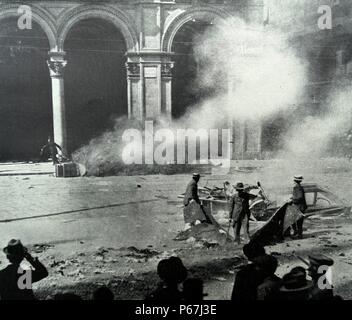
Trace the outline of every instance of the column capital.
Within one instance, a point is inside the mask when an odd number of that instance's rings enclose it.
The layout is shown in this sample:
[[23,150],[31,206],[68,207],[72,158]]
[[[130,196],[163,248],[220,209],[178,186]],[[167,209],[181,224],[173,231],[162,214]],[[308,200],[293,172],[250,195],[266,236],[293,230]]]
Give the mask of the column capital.
[[127,62],[126,64],[127,74],[128,78],[140,78],[140,63],[136,62]]
[[162,78],[172,78],[172,71],[174,67],[174,63],[172,62],[163,62],[161,65],[161,74]]
[[48,68],[49,66],[50,76],[55,78],[59,78],[63,77],[64,71],[65,66],[66,68],[67,62],[65,59],[66,52],[49,52],[49,58],[50,58],[47,62]]

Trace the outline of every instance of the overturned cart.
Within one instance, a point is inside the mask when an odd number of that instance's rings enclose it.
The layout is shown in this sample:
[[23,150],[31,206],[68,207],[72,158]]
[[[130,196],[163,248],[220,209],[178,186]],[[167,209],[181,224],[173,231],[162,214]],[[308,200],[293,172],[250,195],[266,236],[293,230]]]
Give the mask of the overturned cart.
[[[259,241],[263,243],[275,242],[283,239],[284,234],[298,219],[302,217],[302,213],[293,206],[286,202],[280,206],[266,198],[257,197],[251,204],[251,225],[250,229],[251,237],[251,241]],[[198,225],[186,232],[180,233],[176,239],[183,240],[191,236],[200,240],[203,236],[203,229],[208,231],[208,237],[213,237],[218,238],[218,232],[225,234],[229,232],[228,195],[223,188],[213,187],[215,188],[199,188],[199,197],[203,205],[203,209],[207,216],[216,223]],[[326,215],[330,216],[350,213],[351,207],[328,190],[315,184],[302,184],[305,191],[307,204],[308,207],[304,216],[307,217],[314,215]],[[290,188],[284,194],[288,200],[292,191]],[[177,197],[184,198],[183,193]],[[229,235],[226,235],[226,239],[230,239]]]

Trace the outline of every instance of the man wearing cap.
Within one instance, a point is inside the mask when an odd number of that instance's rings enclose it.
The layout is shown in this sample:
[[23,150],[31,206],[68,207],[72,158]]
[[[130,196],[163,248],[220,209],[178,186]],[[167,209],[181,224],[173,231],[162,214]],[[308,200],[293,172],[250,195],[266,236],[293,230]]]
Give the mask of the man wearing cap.
[[[258,197],[252,194],[248,193],[248,190],[258,188],[256,187],[252,187],[245,189],[244,184],[240,182],[235,185],[236,192],[231,198],[229,202],[230,209],[229,214],[230,223],[233,222],[233,226],[235,235],[235,240],[239,245],[241,242],[240,235],[241,227],[244,222],[245,234],[246,237],[249,241],[249,230],[250,208],[249,201]],[[258,193],[261,195],[261,192]]]
[[[3,250],[10,263],[6,268],[0,270],[0,300],[34,300],[35,298],[32,289],[32,284],[41,280],[48,276],[48,272],[44,265],[36,258],[34,258],[29,254],[27,249],[22,244],[20,240],[13,239],[9,241],[8,245]],[[21,263],[25,258],[33,268],[25,271],[21,267]]]
[[309,261],[309,266],[308,270],[309,274],[313,281],[314,285],[311,291],[311,295],[310,300],[331,300],[334,298],[333,289],[329,275],[329,268],[335,263],[332,259],[322,254],[315,254],[308,257]]
[[191,180],[187,186],[183,202],[184,208],[184,212],[185,228],[186,230],[196,223],[196,221],[202,222],[207,220],[205,216],[202,211],[201,204],[198,194],[198,183],[200,179],[200,174],[194,173]]
[[[307,208],[307,207],[304,188],[302,187],[301,183],[303,180],[303,176],[299,175],[295,175],[294,178],[294,182],[293,191],[291,199],[294,206],[295,206],[304,214]],[[300,218],[293,226],[294,231],[294,235],[298,236],[299,238],[303,238],[303,226],[304,218]]]

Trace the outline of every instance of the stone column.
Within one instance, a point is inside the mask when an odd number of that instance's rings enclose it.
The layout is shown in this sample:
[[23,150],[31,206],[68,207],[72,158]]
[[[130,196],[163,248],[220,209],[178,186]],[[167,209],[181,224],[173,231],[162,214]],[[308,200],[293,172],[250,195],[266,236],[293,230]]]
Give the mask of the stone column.
[[67,134],[66,130],[65,107],[64,84],[64,80],[63,76],[65,67],[67,63],[64,52],[49,52],[49,56],[50,58],[47,62],[49,69],[52,82],[53,123],[54,133],[54,139],[57,144],[61,146],[64,154],[67,154]]
[[128,105],[128,115],[129,119],[133,118],[141,120],[144,117],[143,106],[141,87],[141,67],[139,62],[126,62],[127,73]]
[[174,63],[172,62],[164,62],[161,66],[161,111],[166,117],[168,119],[171,121],[172,117],[172,71],[174,67]]
[[171,120],[171,108],[172,70],[174,65],[169,54],[157,51],[146,51],[137,53],[131,52],[127,54],[128,60],[126,65],[128,78],[128,103],[129,117],[140,120],[147,119],[160,119],[160,117]]

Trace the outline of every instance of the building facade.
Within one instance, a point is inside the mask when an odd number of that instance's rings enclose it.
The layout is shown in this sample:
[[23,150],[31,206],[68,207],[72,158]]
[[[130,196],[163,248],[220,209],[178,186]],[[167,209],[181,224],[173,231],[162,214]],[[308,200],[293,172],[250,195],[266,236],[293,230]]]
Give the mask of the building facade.
[[[0,160],[31,158],[45,141],[45,137],[52,132],[57,143],[63,146],[64,150],[71,152],[100,133],[105,127],[93,131],[97,123],[110,122],[112,117],[121,116],[142,120],[163,118],[172,121],[184,113],[183,106],[197,102],[194,92],[187,91],[195,71],[191,45],[192,40],[191,34],[200,33],[210,26],[225,23],[229,17],[237,16],[246,21],[269,24],[284,30],[290,35],[292,43],[310,63],[310,80],[306,103],[314,109],[322,98],[326,87],[336,80],[336,73],[346,80],[352,69],[350,43],[351,25],[349,17],[352,6],[346,1],[313,1],[297,0],[288,2],[276,0],[129,0],[57,1],[0,1],[0,100],[1,117],[0,142],[2,146]],[[234,158],[260,158],[263,153],[263,132],[261,124],[235,123],[234,128]],[[317,25],[319,16],[318,8],[325,3],[332,5],[334,17],[332,30],[320,30]],[[18,9],[24,5],[30,7],[33,24],[32,30],[18,30],[18,21],[25,12]],[[26,70],[25,75],[21,74],[21,62]]]
[[[125,86],[121,84],[121,89],[126,92],[126,96],[121,103],[126,105],[124,113],[130,118],[143,119],[155,119],[161,117],[172,120],[173,116],[173,106],[172,91],[175,71],[179,66],[175,63],[174,40],[182,28],[189,23],[212,24],[225,23],[227,18],[237,14],[243,19],[249,19],[259,21],[263,20],[263,2],[258,0],[117,0],[105,1],[98,0],[94,1],[25,1],[17,2],[0,1],[0,30],[6,30],[7,25],[16,23],[25,11],[19,11],[20,5],[27,5],[31,10],[33,21],[40,33],[31,35],[31,39],[43,37],[37,34],[43,33],[47,39],[48,51],[46,61],[48,68],[47,72],[50,77],[50,90],[52,109],[52,127],[55,140],[66,150],[72,151],[79,143],[69,148],[70,142],[74,137],[70,135],[68,125],[69,109],[66,92],[71,90],[66,71],[76,62],[71,60],[67,51],[75,51],[75,46],[67,50],[67,44],[69,35],[76,25],[85,21],[100,21],[114,27],[120,38],[121,47],[118,51],[124,64],[125,70],[119,70],[119,81],[127,82]],[[22,40],[12,44],[2,42],[2,48],[10,48],[9,57],[24,44]],[[3,39],[12,37],[9,41],[16,38],[12,33],[4,33]],[[13,131],[13,144],[17,144],[15,135],[17,131]],[[82,36],[85,32],[83,26],[78,34]],[[5,88],[9,82],[3,78]],[[7,151],[2,150],[5,160]],[[1,136],[7,135],[4,128]],[[16,153],[7,152],[15,157]],[[3,138],[5,144],[9,139]],[[42,53],[40,59],[45,59]],[[80,93],[82,98],[86,93]],[[12,144],[8,149],[14,149]],[[243,155],[243,149],[238,151]],[[21,158],[23,153],[17,153]],[[77,86],[77,82],[72,85]],[[49,122],[49,118],[44,121]],[[10,113],[15,111],[6,111]]]

